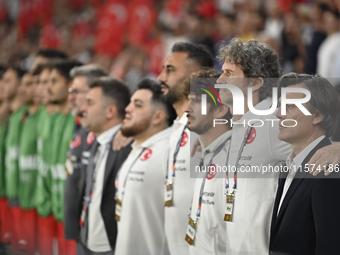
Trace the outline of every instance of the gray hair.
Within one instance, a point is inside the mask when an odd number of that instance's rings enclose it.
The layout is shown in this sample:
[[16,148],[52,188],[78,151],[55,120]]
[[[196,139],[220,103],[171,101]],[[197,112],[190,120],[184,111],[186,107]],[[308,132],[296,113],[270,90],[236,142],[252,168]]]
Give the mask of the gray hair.
[[243,71],[246,78],[255,78],[262,77],[264,81],[263,85],[260,89],[260,100],[266,99],[268,97],[272,96],[272,92],[273,82],[266,78],[280,78],[282,71],[279,61],[278,55],[270,46],[266,44],[260,43],[256,40],[252,39],[244,43],[239,37],[235,37],[229,44],[225,44],[220,47],[218,55],[218,59],[222,62],[225,62],[233,64],[237,66]]
[[282,87],[286,87],[299,84],[305,87],[311,94],[311,98],[307,104],[310,111],[313,114],[319,113],[319,114],[323,115],[323,119],[318,125],[326,132],[325,135],[330,138],[334,133],[336,128],[337,118],[340,112],[340,103],[338,95],[335,89],[329,81],[325,78],[315,75],[303,74],[299,74],[291,72],[281,77],[278,82],[279,90],[280,92]]
[[90,64],[82,66],[76,67],[75,67],[70,71],[70,75],[72,79],[78,76],[85,76],[87,80],[87,85],[90,85],[94,79],[95,80],[97,78],[108,75],[106,71],[105,71],[103,67],[97,64]]

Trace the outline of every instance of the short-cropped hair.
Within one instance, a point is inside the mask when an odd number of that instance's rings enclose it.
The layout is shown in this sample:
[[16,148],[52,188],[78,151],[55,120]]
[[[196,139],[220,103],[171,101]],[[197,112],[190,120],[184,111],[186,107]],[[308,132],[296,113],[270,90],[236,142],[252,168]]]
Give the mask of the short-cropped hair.
[[78,76],[82,76],[86,77],[87,81],[87,85],[91,84],[94,79],[108,75],[104,68],[98,64],[87,64],[89,65],[78,66],[71,69],[70,73],[70,77],[73,78],[77,77]]
[[107,98],[113,102],[111,103],[116,104],[119,117],[123,119],[125,115],[125,109],[127,105],[128,105],[130,101],[131,93],[127,85],[121,81],[118,80],[110,77],[101,77],[93,80],[89,85],[90,89],[95,88],[101,88],[103,93],[103,96]]
[[141,80],[138,85],[138,89],[136,90],[144,89],[149,90],[153,93],[152,99],[152,103],[159,104],[163,105],[166,109],[167,119],[168,126],[172,125],[177,116],[176,112],[168,98],[168,97],[164,96],[161,88],[160,84],[159,84],[153,80],[147,78],[142,80]]

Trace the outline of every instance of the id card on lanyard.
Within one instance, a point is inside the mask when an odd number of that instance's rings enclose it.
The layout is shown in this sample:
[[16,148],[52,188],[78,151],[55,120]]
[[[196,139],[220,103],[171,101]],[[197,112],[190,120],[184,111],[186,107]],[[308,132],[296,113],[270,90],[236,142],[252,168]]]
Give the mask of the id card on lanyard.
[[[89,193],[84,196],[83,206],[80,218],[80,226],[82,227],[84,223],[88,208],[92,200],[93,191],[95,183],[97,177],[98,165],[95,165],[92,179],[90,185]],[[96,159],[96,164],[98,163],[100,164],[104,158],[106,154],[112,143],[113,139],[111,139],[106,145],[104,148],[104,150],[101,154],[99,159],[97,161]]]
[[[225,179],[225,191],[226,199],[225,210],[224,221],[232,222],[232,219],[235,200],[235,195],[237,188],[237,170],[238,164],[242,154],[244,148],[251,132],[252,127],[250,126],[249,126],[245,134],[240,148],[238,154],[236,162],[236,172],[230,172],[233,174],[232,181],[232,185],[230,185],[229,180],[229,167],[227,167],[227,169]],[[229,157],[231,142],[228,151],[227,162],[229,162]],[[229,192],[229,188],[231,188],[232,192]]]
[[[202,181],[199,198],[198,205],[196,213],[196,221],[194,221],[190,216],[189,218],[189,222],[185,238],[189,245],[193,245],[194,242],[197,225],[197,223],[201,214],[202,199],[204,191],[205,182],[210,171],[206,171],[206,173]],[[208,166],[210,166],[214,158],[225,146],[227,142],[231,140],[231,137],[229,137],[217,148],[210,160],[208,164]],[[201,162],[204,162],[204,158],[203,158]]]
[[143,148],[142,150],[134,160],[133,162],[130,166],[125,177],[124,182],[122,187],[121,198],[122,199],[118,199],[118,188],[119,182],[118,180],[119,174],[116,175],[115,185],[116,191],[116,200],[115,215],[115,219],[117,222],[120,221],[122,211],[123,199],[125,191],[125,189],[128,177],[131,170],[134,165],[143,153],[147,148]]
[[[181,134],[180,138],[177,143],[173,158],[172,171],[172,175],[171,173],[172,179],[170,182],[168,176],[168,168],[167,170],[166,174],[165,193],[165,207],[169,207],[172,206],[173,202],[173,181],[175,177],[176,163],[177,158],[180,148],[183,138],[185,131],[187,127],[187,124],[186,124]],[[167,169],[168,167],[168,165],[167,163]]]

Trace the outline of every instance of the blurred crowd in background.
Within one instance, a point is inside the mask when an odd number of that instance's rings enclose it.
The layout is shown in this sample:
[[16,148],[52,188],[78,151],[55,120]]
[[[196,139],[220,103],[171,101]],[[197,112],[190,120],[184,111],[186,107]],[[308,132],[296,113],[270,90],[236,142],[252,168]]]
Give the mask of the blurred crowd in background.
[[[123,79],[133,88],[142,77],[157,76],[160,72],[165,59],[175,41],[189,41],[205,44],[215,55],[221,41],[229,41],[235,34],[246,40],[253,38],[268,44],[280,54],[284,74],[291,71],[313,73],[317,73],[325,77],[334,78],[340,77],[340,33],[339,18],[340,0],[334,0],[210,0],[48,0],[0,0],[0,64],[7,66],[19,63],[23,69],[29,69],[35,54],[39,48],[57,48],[65,52],[71,57],[79,60],[84,63],[98,63],[105,67],[114,77]],[[219,71],[219,63],[215,62]]]

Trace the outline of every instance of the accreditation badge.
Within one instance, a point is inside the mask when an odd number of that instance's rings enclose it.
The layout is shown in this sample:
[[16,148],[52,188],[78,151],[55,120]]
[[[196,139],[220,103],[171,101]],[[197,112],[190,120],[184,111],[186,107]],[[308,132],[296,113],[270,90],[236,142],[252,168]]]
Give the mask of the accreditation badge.
[[120,221],[122,208],[122,201],[118,199],[116,199],[115,215],[115,219],[118,223]]
[[66,163],[65,164],[65,168],[67,175],[67,176],[71,176],[74,170],[74,163],[70,155],[67,155]]
[[171,183],[166,183],[165,186],[165,207],[169,207],[172,206],[173,192],[173,184]]
[[186,235],[185,238],[186,242],[190,245],[193,245],[194,240],[195,236],[196,228],[197,223],[190,217],[189,219],[189,223],[187,229]]
[[226,201],[225,212],[224,221],[230,221],[228,222],[232,221],[233,208],[234,206],[235,196],[234,194],[230,195],[227,194],[226,197]]

